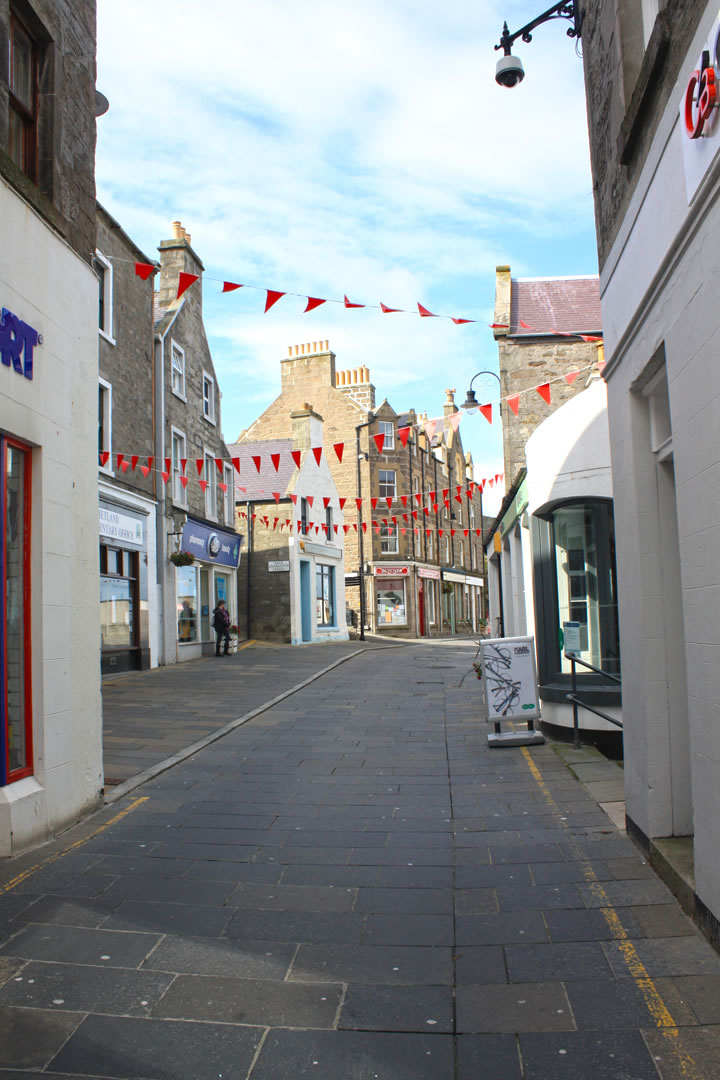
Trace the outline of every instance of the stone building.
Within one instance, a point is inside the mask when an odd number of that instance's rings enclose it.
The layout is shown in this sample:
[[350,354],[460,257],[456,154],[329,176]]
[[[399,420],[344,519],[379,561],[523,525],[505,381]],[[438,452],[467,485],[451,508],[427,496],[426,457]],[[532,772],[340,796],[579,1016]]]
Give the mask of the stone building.
[[314,456],[312,447],[323,447],[323,419],[307,404],[291,411],[292,437],[231,446],[231,454],[239,459],[242,486],[238,488],[238,528],[245,536],[245,560],[239,583],[239,607],[245,636],[296,644],[347,639],[344,550],[345,535],[343,510],[326,455]]
[[[161,625],[159,635],[159,662],[166,664],[191,659],[214,650],[214,636],[210,623],[210,614],[220,599],[225,600],[233,622],[237,622],[237,573],[241,539],[235,531],[234,471],[221,431],[221,397],[203,322],[202,303],[202,263],[191,245],[191,238],[179,222],[173,223],[173,237],[160,243],[160,275],[155,300],[154,342],[156,438],[154,459],[169,476],[168,482],[158,483],[158,584],[161,597]],[[194,280],[186,289],[179,288],[182,274],[191,275]],[[180,565],[184,553],[195,557],[191,565]]]
[[[601,338],[602,326],[598,277],[512,279],[510,266],[497,266],[496,271],[496,289],[493,333],[498,344],[501,396],[505,399],[518,394],[517,413],[504,400],[502,413],[504,464],[506,483],[510,488],[521,468],[525,467],[525,445],[532,432],[556,409],[584,388],[590,369],[602,357],[600,341],[583,341],[580,335]],[[550,402],[545,400],[530,388],[550,383]],[[578,379],[568,383],[564,377],[575,372],[581,373]]]
[[95,3],[91,0],[25,0],[0,4],[0,426],[0,669],[4,674],[0,684],[0,857],[41,842],[99,804],[102,793],[102,769],[97,534],[97,426],[98,282],[92,263],[95,246]]
[[717,296],[720,279],[720,120],[711,89],[720,75],[720,21],[717,2],[631,3],[626,0],[587,0],[582,33],[599,254],[618,563],[620,637],[622,654],[626,800],[628,828],[713,939],[720,942],[720,746],[718,739],[720,648],[720,443],[720,387],[717,358],[720,324]]
[[157,666],[159,617],[157,592],[156,491],[159,470],[147,466],[147,459],[152,456],[155,418],[153,391],[153,280],[136,275],[134,262],[150,262],[112,216],[98,203],[95,266],[99,283],[99,335],[98,408],[100,569],[102,674]]
[[[324,419],[324,448],[338,492],[352,510],[350,528],[345,539],[346,596],[353,624],[358,625],[360,614],[359,580],[364,580],[366,626],[378,632],[404,636],[435,636],[475,630],[483,616],[481,543],[482,511],[481,493],[474,485],[472,458],[463,451],[460,434],[451,418],[459,414],[450,390],[432,435],[414,411],[397,413],[386,400],[376,405],[376,391],[367,368],[336,372],[335,356],[326,340],[290,347],[288,357],[281,361],[281,393],[237,441],[242,445],[292,437],[290,413],[307,401]],[[341,460],[333,449],[336,444],[343,446]],[[360,544],[364,548],[361,573]]]

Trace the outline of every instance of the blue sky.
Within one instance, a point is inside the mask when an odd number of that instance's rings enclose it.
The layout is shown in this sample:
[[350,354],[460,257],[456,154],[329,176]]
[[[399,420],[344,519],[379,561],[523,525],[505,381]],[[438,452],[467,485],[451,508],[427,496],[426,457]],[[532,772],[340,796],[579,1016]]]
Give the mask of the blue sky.
[[[494,84],[495,45],[506,18],[512,31],[539,13],[543,3],[406,0],[367,0],[361,5],[339,5],[336,0],[209,0],[201,10],[188,0],[98,0],[98,87],[110,100],[110,111],[98,122],[97,196],[150,258],[176,218],[183,222],[210,277],[305,294],[416,309],[417,300],[435,312],[480,320],[475,326],[326,304],[303,316],[304,301],[288,296],[263,315],[265,293],[244,289],[222,296],[219,282],[204,282],[205,323],[221,388],[224,436],[230,442],[277,396],[280,360],[292,344],[328,338],[340,369],[368,365],[379,396],[397,408],[441,414],[445,387],[455,387],[460,402],[472,376],[483,367],[497,370],[497,352],[491,332],[495,265],[509,263],[514,276],[563,276],[597,272],[582,66],[563,20],[539,28],[531,44],[518,47],[527,73],[523,84],[510,92]],[[462,420],[463,443],[473,453],[478,478],[502,471],[501,429],[477,414]],[[495,401],[494,379],[478,397]]]

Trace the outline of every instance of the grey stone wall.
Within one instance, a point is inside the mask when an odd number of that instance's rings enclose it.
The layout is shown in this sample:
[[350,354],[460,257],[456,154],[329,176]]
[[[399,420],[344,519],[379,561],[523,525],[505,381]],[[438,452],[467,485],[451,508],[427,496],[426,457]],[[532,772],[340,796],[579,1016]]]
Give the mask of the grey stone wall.
[[[290,643],[291,637],[290,572],[268,572],[268,562],[289,560],[288,532],[268,530],[260,520],[265,515],[272,522],[277,515],[282,521],[293,516],[292,503],[283,501],[279,504],[252,504],[251,513],[258,515],[255,524],[239,517],[237,530],[245,536],[238,583],[239,605],[239,628],[242,636]],[[250,594],[248,598],[247,582],[248,570],[246,561],[250,559]],[[246,618],[249,609],[249,628]],[[249,544],[253,550],[248,552]]]
[[8,41],[10,24],[10,0],[0,0],[0,173],[68,242],[83,259],[90,261],[95,245],[95,177],[94,173],[96,130],[95,108],[96,0],[13,0],[13,10],[22,20],[42,50],[43,60],[40,70],[38,113],[38,174],[36,183],[26,177],[8,155],[9,91]]
[[671,92],[706,5],[706,0],[673,0],[660,5],[662,9],[646,49],[638,21],[639,4],[634,0],[587,0],[582,31],[582,47],[584,62],[599,260],[602,269],[629,203]]
[[97,250],[113,264],[113,318],[112,333],[115,345],[99,334],[99,375],[112,385],[112,436],[114,481],[117,485],[152,498],[154,494],[154,471],[144,478],[140,468],[124,472],[116,466],[116,453],[121,452],[128,457],[134,453],[140,455],[140,464],[146,464],[146,458],[154,454],[153,441],[153,278],[143,281],[134,272],[134,261],[149,262],[148,258],[134,244],[112,217],[98,204],[97,213]]

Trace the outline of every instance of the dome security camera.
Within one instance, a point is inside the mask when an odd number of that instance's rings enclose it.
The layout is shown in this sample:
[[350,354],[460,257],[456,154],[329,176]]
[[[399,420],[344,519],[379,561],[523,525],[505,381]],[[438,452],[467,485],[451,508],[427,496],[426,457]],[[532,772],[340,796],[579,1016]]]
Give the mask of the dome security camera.
[[511,54],[502,56],[497,63],[495,79],[498,84],[507,88],[512,88],[519,84],[523,79],[525,74],[521,59]]

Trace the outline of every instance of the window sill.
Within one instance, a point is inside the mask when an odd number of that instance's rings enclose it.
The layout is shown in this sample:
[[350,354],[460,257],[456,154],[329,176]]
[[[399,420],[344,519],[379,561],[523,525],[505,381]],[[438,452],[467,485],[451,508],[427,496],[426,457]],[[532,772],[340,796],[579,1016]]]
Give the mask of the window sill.
[[217,425],[217,420],[213,417],[207,415],[203,412],[203,419],[210,424],[216,427]]
[[116,346],[117,342],[111,335],[101,328],[98,328],[98,332],[100,337],[101,337],[112,346]]
[[187,397],[183,394],[179,393],[171,387],[171,393],[177,398],[187,404]]

